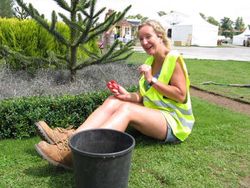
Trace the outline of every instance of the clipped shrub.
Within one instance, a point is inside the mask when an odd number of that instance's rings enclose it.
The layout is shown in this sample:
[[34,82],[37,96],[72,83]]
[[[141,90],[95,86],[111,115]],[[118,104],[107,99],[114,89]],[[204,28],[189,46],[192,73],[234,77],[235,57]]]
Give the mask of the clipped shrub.
[[71,96],[67,95],[59,97],[27,97],[12,99],[4,100],[0,101],[0,139],[11,138],[25,138],[30,137],[35,135],[36,131],[34,125],[35,121],[44,120],[50,125],[54,127],[66,127],[70,125],[79,126],[92,111],[96,108],[103,103],[103,102],[110,94],[109,92],[103,91],[93,93]]
[[[58,42],[54,37],[43,28],[34,21],[35,20],[29,19],[21,20],[14,18],[8,19],[4,18],[0,18],[0,45],[8,46],[12,50],[26,56],[29,56],[39,58],[46,58],[49,60],[55,60],[55,54],[62,55],[66,54],[66,47]],[[8,57],[6,62],[15,70],[26,69],[25,65],[21,62],[19,58],[12,57]],[[64,23],[61,22],[56,25],[57,30],[61,33],[67,38],[70,36],[69,29]],[[99,50],[98,48],[96,39],[95,39],[85,44],[90,51],[94,52]],[[78,59],[80,59],[87,56],[84,52],[80,47],[78,55]],[[47,67],[48,64],[42,66],[38,60],[36,64],[32,64],[35,68],[40,67]],[[66,62],[58,62],[58,65],[64,64],[66,67]]]

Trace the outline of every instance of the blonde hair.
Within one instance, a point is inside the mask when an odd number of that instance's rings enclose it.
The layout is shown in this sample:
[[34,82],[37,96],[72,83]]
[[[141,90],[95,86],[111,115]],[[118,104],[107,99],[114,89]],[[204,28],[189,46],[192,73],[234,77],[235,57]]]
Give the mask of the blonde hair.
[[145,21],[138,26],[138,31],[144,26],[151,26],[154,30],[158,37],[162,38],[163,42],[164,43],[166,47],[170,49],[171,46],[170,41],[166,34],[166,32],[164,28],[158,21],[154,20],[147,20]]

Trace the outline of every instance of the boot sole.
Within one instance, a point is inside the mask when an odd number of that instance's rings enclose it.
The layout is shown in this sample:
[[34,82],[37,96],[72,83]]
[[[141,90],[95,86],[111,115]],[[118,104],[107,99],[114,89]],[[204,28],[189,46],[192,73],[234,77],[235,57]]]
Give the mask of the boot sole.
[[63,168],[67,170],[72,170],[72,167],[67,166],[58,162],[53,160],[53,159],[50,158],[44,153],[43,152],[36,143],[35,148],[35,149],[42,158],[46,160],[51,164],[54,166]]
[[37,129],[38,134],[41,138],[43,140],[51,144],[55,144],[55,142],[49,138],[45,131],[44,130],[40,125],[39,122],[37,122],[35,123],[36,127],[36,131]]

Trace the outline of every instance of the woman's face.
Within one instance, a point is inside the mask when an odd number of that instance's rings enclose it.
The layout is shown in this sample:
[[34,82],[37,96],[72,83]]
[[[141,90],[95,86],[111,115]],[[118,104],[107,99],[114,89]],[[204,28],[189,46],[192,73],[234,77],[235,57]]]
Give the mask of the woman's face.
[[151,55],[155,55],[157,53],[157,49],[158,49],[160,45],[158,44],[162,43],[162,39],[159,37],[157,35],[154,30],[151,26],[145,25],[146,26],[142,26],[139,31],[139,37],[140,43],[143,48],[147,54]]

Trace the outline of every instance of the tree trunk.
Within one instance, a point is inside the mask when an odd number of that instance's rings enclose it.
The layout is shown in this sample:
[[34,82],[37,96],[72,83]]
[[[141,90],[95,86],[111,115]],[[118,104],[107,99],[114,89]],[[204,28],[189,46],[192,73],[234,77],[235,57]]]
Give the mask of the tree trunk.
[[77,62],[77,47],[71,47],[70,50],[70,54],[71,52],[70,57],[70,65],[69,70],[70,68],[70,74],[72,75],[70,75],[72,83],[75,79],[76,75],[76,71],[75,66]]
[[[70,39],[70,49],[69,47],[70,53],[70,65],[69,65],[71,81],[73,82],[74,81],[76,76],[76,72],[75,68],[74,68],[77,62],[77,54],[78,46],[75,46],[73,45],[76,38],[76,34],[77,32],[75,28],[71,28]],[[72,9],[71,14],[71,20],[72,22],[76,22],[76,6]]]

